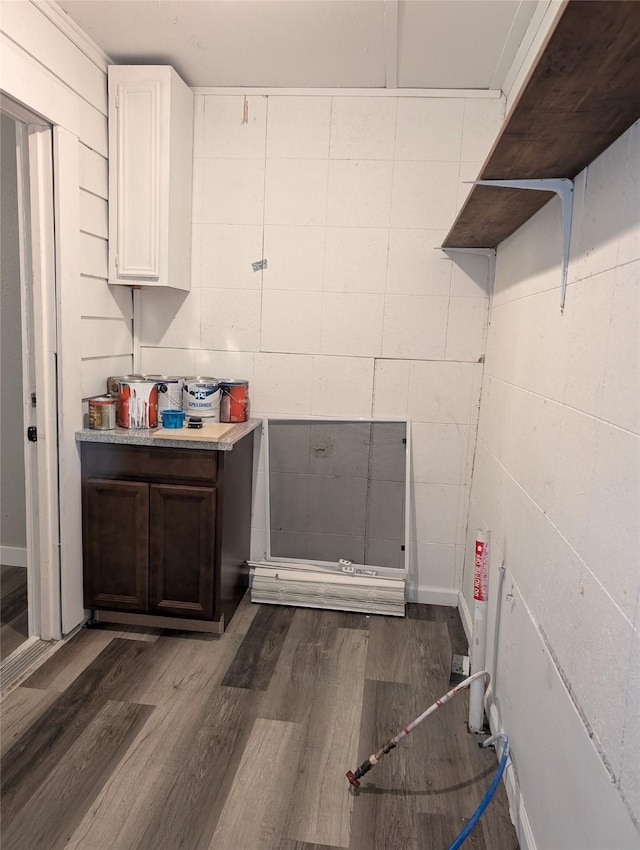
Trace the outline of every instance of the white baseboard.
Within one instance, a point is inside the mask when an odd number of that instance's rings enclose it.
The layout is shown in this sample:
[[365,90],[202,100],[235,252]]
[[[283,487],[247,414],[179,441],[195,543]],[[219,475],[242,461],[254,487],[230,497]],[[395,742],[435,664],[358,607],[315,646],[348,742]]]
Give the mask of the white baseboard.
[[27,567],[27,549],[25,548],[5,546],[0,546],[0,561],[3,565],[12,566]]
[[[510,816],[515,828],[521,850],[536,850],[537,846],[535,842],[530,824],[511,758],[509,756],[502,780],[504,784],[508,799]],[[494,702],[487,705],[487,714],[492,735],[504,731],[501,726],[498,710]],[[492,694],[488,694],[490,700]]]
[[453,607],[458,606],[458,591],[452,588],[429,587],[431,586],[421,587],[411,586],[407,585],[406,592],[406,598],[408,602],[412,602],[424,604],[432,604]]
[[[511,759],[509,758],[503,777],[503,781],[508,797],[511,819],[515,827],[521,850],[537,850],[535,842]],[[493,701],[493,687],[491,683],[487,691],[486,708],[489,725],[493,735],[503,731],[497,707]],[[473,623],[471,611],[462,591],[460,591],[458,601],[458,608],[465,633],[470,645],[472,639]]]

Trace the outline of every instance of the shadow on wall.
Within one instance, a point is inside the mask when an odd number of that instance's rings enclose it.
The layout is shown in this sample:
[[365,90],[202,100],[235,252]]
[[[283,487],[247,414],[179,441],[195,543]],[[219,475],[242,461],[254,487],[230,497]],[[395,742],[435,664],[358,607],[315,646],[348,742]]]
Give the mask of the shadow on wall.
[[170,331],[173,337],[178,331],[182,347],[198,347],[200,343],[200,311],[196,304],[197,299],[193,295],[194,290],[186,291],[165,288],[157,289],[142,289],[141,304],[141,344],[151,346],[172,345],[167,336]]
[[488,296],[490,292],[489,265],[489,255],[479,253],[462,253],[442,248],[446,259],[452,262],[451,287],[451,296]]

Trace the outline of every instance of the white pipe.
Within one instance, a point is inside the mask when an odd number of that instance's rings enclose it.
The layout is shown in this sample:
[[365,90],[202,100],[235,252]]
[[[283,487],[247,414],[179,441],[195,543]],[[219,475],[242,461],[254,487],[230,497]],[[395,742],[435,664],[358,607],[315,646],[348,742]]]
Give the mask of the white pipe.
[[[487,612],[488,598],[488,554],[490,535],[490,530],[479,529],[476,536],[475,553],[474,586],[474,615],[471,654],[471,674],[484,670],[486,657]],[[471,732],[481,733],[484,728],[484,683],[479,680],[473,681],[470,688],[469,717],[468,725]]]

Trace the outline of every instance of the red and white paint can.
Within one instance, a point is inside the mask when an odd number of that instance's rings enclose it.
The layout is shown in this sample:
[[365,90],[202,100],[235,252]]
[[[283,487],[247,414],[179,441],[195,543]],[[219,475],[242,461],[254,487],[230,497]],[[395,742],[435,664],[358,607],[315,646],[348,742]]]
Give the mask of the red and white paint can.
[[107,378],[107,395],[108,395],[117,400],[119,391],[120,382],[140,381],[144,379],[144,376],[140,374],[129,374],[131,375],[117,376],[111,376]]
[[118,390],[118,426],[125,428],[135,430],[155,428],[158,424],[158,390],[156,382],[152,380],[139,379],[141,380],[120,380]]
[[248,391],[249,381],[242,379],[226,379],[220,379],[221,396],[220,409],[220,421],[227,423],[245,422],[248,418],[249,412],[249,400]]
[[214,422],[220,421],[220,403],[221,393],[218,379],[210,377],[195,376],[185,378],[182,394],[183,402],[182,406],[186,415],[205,417]]

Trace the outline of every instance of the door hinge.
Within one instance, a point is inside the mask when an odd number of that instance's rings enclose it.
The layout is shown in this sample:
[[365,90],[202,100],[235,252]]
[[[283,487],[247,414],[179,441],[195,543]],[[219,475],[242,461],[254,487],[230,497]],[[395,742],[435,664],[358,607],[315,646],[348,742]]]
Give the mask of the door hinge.
[[36,408],[37,404],[36,399],[36,394],[37,393],[33,392],[30,394],[31,404],[32,408]]
[[114,259],[115,267],[118,268],[119,264],[119,256],[116,254]]
[[37,442],[38,437],[37,436],[37,428],[34,426],[29,426],[27,429],[27,437],[28,441],[33,442]]
[[119,107],[119,97],[117,94],[115,97],[115,108],[118,109]]

